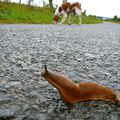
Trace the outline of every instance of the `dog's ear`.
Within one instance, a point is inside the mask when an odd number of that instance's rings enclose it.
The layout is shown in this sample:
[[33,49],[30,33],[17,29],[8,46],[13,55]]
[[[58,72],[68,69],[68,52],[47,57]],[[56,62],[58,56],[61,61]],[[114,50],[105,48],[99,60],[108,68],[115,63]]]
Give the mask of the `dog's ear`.
[[59,7],[58,11],[61,12],[62,11],[62,7]]

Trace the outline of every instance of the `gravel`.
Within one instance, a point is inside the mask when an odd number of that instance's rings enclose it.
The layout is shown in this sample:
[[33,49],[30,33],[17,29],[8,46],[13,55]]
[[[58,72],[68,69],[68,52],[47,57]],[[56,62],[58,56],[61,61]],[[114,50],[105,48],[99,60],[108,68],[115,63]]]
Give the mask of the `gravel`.
[[49,69],[67,75],[71,79],[76,82],[89,81],[96,82],[105,85],[110,88],[116,91],[120,92],[120,24],[108,23],[106,22],[101,24],[92,25],[46,25],[24,24],[6,24],[0,25],[0,120],[4,119],[5,120],[64,120],[120,120],[120,105],[115,105],[111,103],[102,101],[91,101],[76,103],[73,107],[69,108],[62,102],[60,98],[57,90],[55,89],[45,80],[40,75],[43,70],[44,61],[46,62]]

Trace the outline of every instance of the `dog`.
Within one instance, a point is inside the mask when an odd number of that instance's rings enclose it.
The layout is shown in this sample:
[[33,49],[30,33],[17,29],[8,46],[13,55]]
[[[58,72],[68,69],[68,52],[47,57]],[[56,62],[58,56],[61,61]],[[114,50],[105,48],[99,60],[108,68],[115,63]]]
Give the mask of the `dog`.
[[79,18],[79,24],[81,24],[82,20],[82,16],[81,18],[82,13],[81,4],[78,2],[73,3],[67,2],[65,3],[64,3],[60,6],[58,6],[55,12],[54,17],[54,24],[57,24],[60,17],[61,16],[63,16],[63,18],[61,22],[58,24],[63,24],[66,20],[68,17],[68,24],[71,24],[70,19],[72,13],[74,16],[74,22],[76,20],[76,16],[80,17]]

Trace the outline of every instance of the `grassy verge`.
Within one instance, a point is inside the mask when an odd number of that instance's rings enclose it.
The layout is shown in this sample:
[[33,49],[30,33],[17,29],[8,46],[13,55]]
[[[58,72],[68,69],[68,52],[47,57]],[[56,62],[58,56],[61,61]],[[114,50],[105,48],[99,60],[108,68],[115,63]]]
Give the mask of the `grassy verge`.
[[[22,4],[22,5],[15,3],[0,2],[0,23],[26,23],[43,24],[52,24],[53,22],[53,18],[55,9],[53,9],[46,7],[35,7]],[[94,16],[82,16],[83,20],[82,24],[83,23],[86,24],[91,24],[99,23],[103,22],[99,19],[98,19]],[[75,23],[78,23],[78,19],[77,22]]]
[[95,16],[90,16],[92,15],[88,16],[84,16],[83,14],[82,19],[82,23],[85,24],[95,24],[104,22],[100,19],[99,19]]

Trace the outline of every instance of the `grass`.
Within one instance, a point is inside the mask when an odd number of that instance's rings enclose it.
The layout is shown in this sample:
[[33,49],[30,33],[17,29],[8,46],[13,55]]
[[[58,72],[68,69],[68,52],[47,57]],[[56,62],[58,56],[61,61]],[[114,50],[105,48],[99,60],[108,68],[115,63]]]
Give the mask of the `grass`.
[[88,16],[82,16],[82,20],[83,22],[81,23],[86,24],[93,24],[102,23],[103,22],[100,18],[99,20],[96,16],[92,16],[90,15]]
[[[43,24],[52,24],[53,22],[53,18],[55,10],[56,9],[54,9],[47,7],[35,7],[22,4],[22,5],[17,3],[1,2],[0,3],[0,23],[26,23]],[[101,23],[102,21],[94,16],[82,16],[83,20],[82,24],[92,24]],[[77,24],[78,22],[78,18],[76,22]]]

